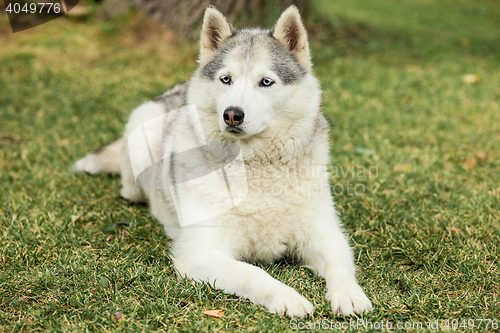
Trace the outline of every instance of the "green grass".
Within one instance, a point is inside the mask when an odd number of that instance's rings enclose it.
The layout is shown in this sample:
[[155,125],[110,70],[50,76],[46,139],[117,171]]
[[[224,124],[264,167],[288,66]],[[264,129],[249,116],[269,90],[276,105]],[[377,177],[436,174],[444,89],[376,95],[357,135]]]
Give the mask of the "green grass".
[[[313,4],[309,27],[315,70],[324,90],[323,110],[331,122],[332,170],[339,170],[331,185],[341,184],[345,192],[335,197],[357,258],[359,279],[376,309],[362,318],[372,322],[423,322],[485,318],[500,320],[500,70],[500,4],[492,0],[422,0],[418,1],[376,0],[316,0]],[[176,40],[171,33],[135,14],[106,22],[58,20],[12,35],[4,14],[0,18],[0,300],[0,331],[205,331],[282,331],[290,327],[290,318],[270,314],[264,309],[204,285],[176,279],[168,251],[170,242],[144,206],[130,206],[118,198],[119,181],[117,177],[75,175],[71,170],[72,163],[87,152],[118,137],[131,110],[173,84],[189,78],[196,65],[197,43]],[[343,322],[347,319],[334,316],[324,298],[325,282],[306,269],[283,262],[265,268],[275,277],[296,288],[317,306],[311,321],[329,320]],[[353,166],[378,168],[375,174],[343,176],[341,171]],[[226,312],[220,320],[202,316],[202,310],[221,309]],[[365,189],[363,195],[348,195],[346,182]],[[475,74],[478,82],[466,83],[463,75]],[[117,323],[115,313],[120,311],[125,318]]]

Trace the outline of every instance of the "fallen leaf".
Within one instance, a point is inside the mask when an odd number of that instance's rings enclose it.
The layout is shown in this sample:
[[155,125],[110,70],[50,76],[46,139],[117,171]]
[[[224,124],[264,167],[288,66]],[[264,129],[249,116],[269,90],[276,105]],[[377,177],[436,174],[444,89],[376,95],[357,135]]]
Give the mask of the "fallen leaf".
[[354,151],[354,147],[352,143],[349,143],[345,145],[344,148],[345,150],[350,152]]
[[459,229],[455,227],[451,227],[450,230],[455,232],[460,233],[460,229]]
[[462,80],[467,83],[477,83],[480,79],[478,75],[476,74],[467,74],[462,76]]
[[106,277],[101,277],[100,281],[99,282],[99,283],[101,287],[101,288],[105,288],[108,285],[109,281]]
[[224,311],[220,310],[207,310],[202,313],[204,314],[211,317],[216,318],[221,318],[224,313]]
[[471,158],[467,160],[467,168],[469,169],[473,169],[475,164],[475,160]]
[[11,144],[19,144],[21,141],[21,139],[17,136],[13,134],[9,133],[7,133],[0,136],[0,143],[1,141],[2,145],[7,146]]
[[410,172],[411,170],[411,165],[408,163],[407,163],[400,165],[401,164],[396,165],[393,167],[393,171],[400,172]]
[[410,71],[416,72],[420,72],[422,71],[422,67],[419,65],[409,65],[411,66],[407,66],[406,69]]
[[480,161],[486,161],[488,160],[488,156],[483,152],[475,152],[474,154],[477,160]]
[[124,319],[124,317],[122,313],[120,312],[116,312],[115,314],[115,318],[118,322],[119,321],[123,319]]

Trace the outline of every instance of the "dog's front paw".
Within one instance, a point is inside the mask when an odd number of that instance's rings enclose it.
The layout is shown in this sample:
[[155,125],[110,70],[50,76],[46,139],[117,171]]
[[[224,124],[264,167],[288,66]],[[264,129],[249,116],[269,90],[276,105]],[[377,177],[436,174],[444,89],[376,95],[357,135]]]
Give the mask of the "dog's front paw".
[[373,307],[370,301],[361,288],[356,282],[341,283],[328,291],[327,298],[331,303],[333,313],[345,316],[350,316],[355,313],[359,314],[373,310]]
[[314,310],[314,306],[310,302],[291,287],[285,286],[285,287],[274,290],[266,297],[266,301],[264,305],[269,311],[273,313],[277,313],[281,315],[285,313],[289,316],[292,317],[302,318],[309,314],[312,314]]

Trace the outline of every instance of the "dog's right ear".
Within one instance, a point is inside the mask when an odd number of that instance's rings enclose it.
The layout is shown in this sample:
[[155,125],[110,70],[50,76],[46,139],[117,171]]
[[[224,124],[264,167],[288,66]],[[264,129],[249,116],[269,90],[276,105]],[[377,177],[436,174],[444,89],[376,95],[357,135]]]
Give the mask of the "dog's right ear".
[[210,61],[214,53],[223,41],[234,34],[234,30],[231,24],[227,20],[224,15],[212,6],[208,6],[205,12],[204,17],[200,41],[200,53],[199,62],[202,66]]

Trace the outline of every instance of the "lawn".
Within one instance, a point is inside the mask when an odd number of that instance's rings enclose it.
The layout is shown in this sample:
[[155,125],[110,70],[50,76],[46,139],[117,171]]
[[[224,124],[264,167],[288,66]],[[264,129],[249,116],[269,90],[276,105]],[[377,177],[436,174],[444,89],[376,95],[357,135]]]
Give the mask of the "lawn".
[[[324,88],[323,109],[331,124],[332,188],[355,254],[359,279],[376,309],[360,317],[367,322],[359,328],[386,323],[428,327],[429,323],[472,326],[489,329],[500,320],[500,24],[500,3],[492,0],[314,0],[308,24],[315,72]],[[197,42],[179,40],[166,29],[134,12],[103,22],[91,15],[85,20],[61,18],[23,32],[12,34],[5,14],[0,14],[0,331],[233,331],[282,331],[305,326],[308,321],[332,325],[359,323],[333,314],[324,298],[325,282],[305,268],[285,262],[263,267],[273,276],[294,287],[317,306],[313,317],[297,321],[269,313],[262,308],[207,286],[177,279],[168,252],[170,242],[145,206],[129,205],[118,197],[119,177],[73,174],[72,163],[87,152],[119,137],[131,109],[161,93],[165,88],[189,78],[196,66]],[[219,320],[204,315],[203,310],[224,310]]]

